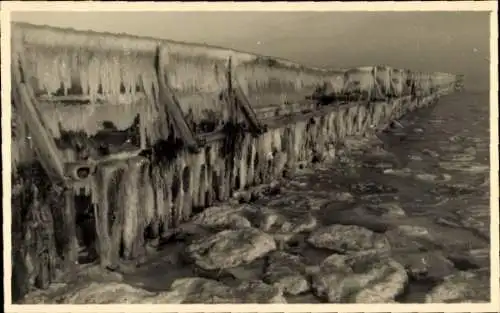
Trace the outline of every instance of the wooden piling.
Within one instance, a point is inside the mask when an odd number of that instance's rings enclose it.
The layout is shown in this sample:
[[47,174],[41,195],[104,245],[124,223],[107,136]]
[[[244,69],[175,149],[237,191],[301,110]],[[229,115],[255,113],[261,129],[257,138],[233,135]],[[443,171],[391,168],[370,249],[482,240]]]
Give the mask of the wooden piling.
[[63,254],[65,257],[65,268],[70,271],[78,261],[78,243],[76,233],[75,201],[74,196],[74,192],[73,188],[69,187],[64,190],[64,210],[62,218],[63,220],[64,236],[65,242],[63,250]]

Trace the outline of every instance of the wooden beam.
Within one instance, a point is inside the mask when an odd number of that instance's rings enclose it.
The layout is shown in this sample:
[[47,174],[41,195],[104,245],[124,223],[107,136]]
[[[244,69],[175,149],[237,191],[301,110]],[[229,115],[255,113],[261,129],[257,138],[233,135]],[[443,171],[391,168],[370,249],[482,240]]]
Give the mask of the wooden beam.
[[157,54],[157,72],[159,83],[159,92],[161,105],[164,105],[168,114],[172,119],[176,128],[187,147],[187,148],[193,152],[200,152],[201,143],[197,139],[194,133],[185,119],[182,110],[173,90],[166,80],[163,65],[166,64],[164,57],[167,53],[164,47],[158,45]]

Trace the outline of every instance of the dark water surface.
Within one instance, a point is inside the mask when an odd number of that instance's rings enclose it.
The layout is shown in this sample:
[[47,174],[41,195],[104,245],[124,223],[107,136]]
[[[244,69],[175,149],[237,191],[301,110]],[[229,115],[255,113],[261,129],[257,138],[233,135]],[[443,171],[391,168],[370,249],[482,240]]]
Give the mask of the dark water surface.
[[[428,229],[435,239],[434,246],[430,245],[429,250],[435,249],[443,252],[454,264],[457,270],[473,269],[485,266],[489,268],[489,226],[490,222],[489,203],[489,101],[488,94],[463,93],[450,95],[441,99],[436,106],[423,109],[405,116],[400,122],[403,127],[377,135],[384,143],[384,150],[390,153],[384,157],[369,157],[370,153],[357,158],[362,167],[357,167],[347,176],[342,165],[331,166],[320,171],[303,175],[297,180],[311,187],[314,192],[322,191],[326,194],[333,189],[351,191],[356,199],[356,203],[348,205],[327,205],[317,213],[320,221],[327,225],[336,223],[361,225],[376,231],[383,232],[390,226],[382,222],[352,214],[352,209],[363,203],[397,202],[405,211],[409,220],[404,224],[419,226]],[[423,280],[418,282],[410,282],[409,290],[397,301],[406,302],[421,302],[425,293],[434,285],[432,281]],[[385,187],[386,191],[381,193],[364,192],[351,186],[361,182]],[[482,254],[480,264],[459,257],[471,253]],[[385,173],[383,168],[390,166],[395,173],[404,168],[412,175],[397,175]],[[447,181],[436,182],[429,178],[429,174],[442,179],[446,177]],[[374,168],[373,164],[379,164],[378,168]]]
[[[378,232],[384,232],[391,227],[390,221],[379,220],[355,214],[354,209],[364,204],[397,203],[406,213],[405,224],[424,227],[435,239],[424,248],[442,252],[454,265],[457,271],[485,267],[489,268],[489,103],[488,93],[457,93],[441,98],[437,105],[410,114],[401,120],[401,127],[379,134],[384,150],[368,151],[361,155],[349,155],[349,165],[339,162],[301,171],[294,177],[292,182],[279,196],[260,200],[256,204],[280,208],[288,212],[304,210],[304,201],[318,204],[319,208],[313,212],[321,225],[342,224],[357,224]],[[150,290],[166,290],[175,278],[196,275],[192,268],[179,266],[177,261],[180,244],[171,244],[134,274],[127,277],[128,281]],[[407,291],[396,300],[400,302],[422,302],[426,292],[436,284],[434,280],[411,281]],[[299,252],[314,263],[318,263],[331,253],[305,245]],[[350,192],[354,197],[354,203],[335,201],[333,194],[340,191]],[[289,302],[310,303],[319,301],[311,294],[287,298]],[[471,254],[480,255],[472,261],[462,256]]]
[[[388,191],[374,194],[373,201],[380,199],[395,200],[400,203],[408,215],[415,216],[449,217],[459,211],[470,210],[472,215],[480,217],[483,213],[473,211],[475,206],[486,206],[484,214],[489,213],[489,111],[488,94],[475,94],[464,93],[450,95],[442,98],[436,106],[420,110],[405,117],[399,122],[405,127],[377,135],[384,143],[384,150],[390,154],[380,157],[378,153],[374,156],[366,155],[356,158],[362,165],[351,172],[354,175],[346,175],[341,164],[325,167],[312,173],[301,175],[297,180],[306,183],[313,192],[339,190],[351,191],[355,195],[369,200],[369,194],[352,187],[357,183],[371,183],[375,185],[387,187]],[[390,168],[384,174],[383,163],[389,163],[394,171],[405,168],[409,169],[412,177],[390,174]],[[427,174],[440,175],[449,175],[450,180],[441,185],[425,179]],[[444,169],[439,163],[451,163]],[[379,168],[374,168],[373,164],[380,164]],[[419,173],[422,179],[415,178]],[[489,225],[489,214],[487,220]]]

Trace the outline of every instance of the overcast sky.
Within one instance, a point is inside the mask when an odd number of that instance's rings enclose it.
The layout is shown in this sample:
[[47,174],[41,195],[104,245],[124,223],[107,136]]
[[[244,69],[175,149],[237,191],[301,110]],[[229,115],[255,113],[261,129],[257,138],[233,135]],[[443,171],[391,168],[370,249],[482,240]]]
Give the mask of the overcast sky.
[[199,42],[288,59],[312,66],[340,68],[362,65],[383,64],[423,71],[439,71],[465,74],[467,89],[487,90],[489,86],[489,16],[486,12],[265,12],[12,12],[12,21],[18,21],[79,29],[124,33],[170,39],[189,42]]

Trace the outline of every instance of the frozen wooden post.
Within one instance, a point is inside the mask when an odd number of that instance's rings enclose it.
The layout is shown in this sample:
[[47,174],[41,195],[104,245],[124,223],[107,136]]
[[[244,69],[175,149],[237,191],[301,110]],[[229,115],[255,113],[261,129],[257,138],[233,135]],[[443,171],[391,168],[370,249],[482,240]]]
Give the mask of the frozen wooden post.
[[[29,86],[24,81],[25,79],[21,75],[20,69],[12,63],[12,71],[14,76],[13,85],[14,95],[14,100],[18,106],[23,117],[26,121],[32,137],[35,144],[34,148],[39,156],[39,161],[53,182],[64,182],[64,169],[62,157],[53,139],[49,134],[44,126],[37,109],[38,105],[36,100],[33,96],[33,92],[29,90]],[[19,59],[21,67],[25,72],[26,68],[23,57],[20,54]]]
[[238,106],[242,111],[250,128],[251,132],[255,135],[259,135],[266,131],[266,127],[260,123],[255,112],[252,108],[252,106],[241,89],[240,85],[235,83],[234,89],[234,93],[235,101]]
[[169,52],[164,49],[160,45],[157,50],[157,72],[159,84],[160,103],[165,106],[166,110],[173,121],[182,138],[181,138],[190,150],[197,153],[201,146],[194,133],[189,126],[184,118],[182,110],[172,88],[168,85],[163,67],[165,63],[165,55]]
[[229,107],[229,124],[226,125],[230,127],[229,128],[224,141],[224,154],[222,157],[224,160],[224,169],[221,174],[223,194],[223,198],[231,197],[232,188],[234,180],[233,169],[236,162],[235,157],[236,140],[239,134],[237,132],[242,131],[236,127],[238,127],[238,117],[237,102],[235,101],[233,88],[232,65],[232,58],[229,56],[227,63],[227,70],[226,74],[227,86],[227,99]]
[[64,211],[62,215],[63,221],[65,241],[64,249],[65,265],[66,269],[69,270],[78,262],[78,245],[76,233],[75,203],[74,192],[74,188],[66,188],[64,192]]
[[92,191],[98,193],[92,197],[98,196],[99,202],[93,204],[94,206],[97,239],[99,250],[99,259],[101,267],[106,268],[113,268],[117,264],[113,264],[110,256],[112,252],[111,242],[108,225],[108,218],[109,204],[107,194],[108,190],[104,183],[109,177],[109,172],[105,167],[101,167],[95,177],[97,186],[96,190]]

